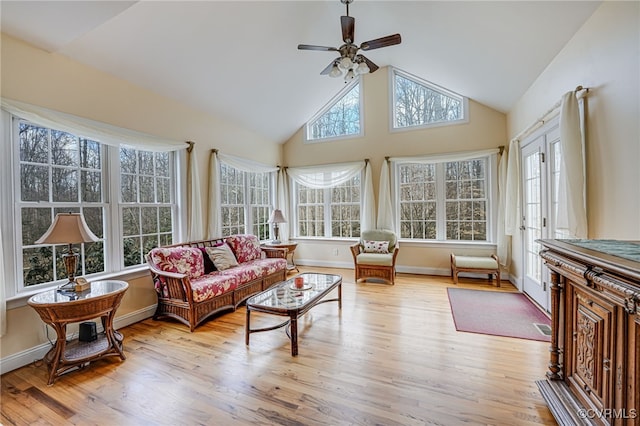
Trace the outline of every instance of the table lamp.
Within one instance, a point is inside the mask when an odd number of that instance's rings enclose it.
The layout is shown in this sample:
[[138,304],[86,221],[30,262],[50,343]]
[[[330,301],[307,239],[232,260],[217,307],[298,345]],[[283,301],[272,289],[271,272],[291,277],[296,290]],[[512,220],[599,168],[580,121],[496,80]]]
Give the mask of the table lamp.
[[67,252],[63,255],[63,259],[67,273],[69,281],[58,289],[62,290],[81,291],[84,289],[76,285],[75,278],[79,255],[73,251],[72,244],[92,242],[99,241],[98,237],[95,236],[88,227],[82,214],[80,213],[58,213],[48,230],[34,243],[39,244],[68,244]]
[[287,222],[281,210],[280,209],[276,209],[272,211],[268,223],[274,223],[274,233],[275,239],[270,242],[273,244],[278,244],[282,241],[279,240],[279,223],[285,223]]

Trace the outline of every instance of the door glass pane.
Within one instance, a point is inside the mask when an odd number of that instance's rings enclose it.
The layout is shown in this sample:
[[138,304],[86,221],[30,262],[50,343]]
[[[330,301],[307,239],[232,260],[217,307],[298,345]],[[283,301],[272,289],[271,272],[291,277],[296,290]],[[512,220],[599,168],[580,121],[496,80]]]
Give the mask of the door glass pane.
[[525,232],[526,240],[525,250],[526,262],[526,272],[529,277],[537,282],[541,282],[541,261],[538,254],[540,249],[539,244],[535,242],[542,237],[541,208],[541,182],[540,165],[541,157],[539,152],[535,152],[525,157],[524,165],[525,167],[524,173],[525,183],[525,218],[526,228]]

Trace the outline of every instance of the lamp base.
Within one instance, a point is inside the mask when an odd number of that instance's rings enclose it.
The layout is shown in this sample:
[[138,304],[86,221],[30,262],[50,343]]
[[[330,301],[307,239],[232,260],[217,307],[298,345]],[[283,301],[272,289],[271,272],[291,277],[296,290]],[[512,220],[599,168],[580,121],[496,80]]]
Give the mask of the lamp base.
[[273,240],[269,243],[273,245],[277,244],[281,244],[281,241],[279,240]]

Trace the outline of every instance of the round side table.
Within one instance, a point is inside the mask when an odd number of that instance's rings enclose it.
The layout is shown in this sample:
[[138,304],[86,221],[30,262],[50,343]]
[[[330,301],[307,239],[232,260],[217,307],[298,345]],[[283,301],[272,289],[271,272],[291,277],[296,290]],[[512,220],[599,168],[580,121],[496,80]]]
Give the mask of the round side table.
[[294,259],[294,254],[297,247],[298,242],[288,241],[284,241],[280,243],[266,243],[265,246],[276,248],[283,248],[287,249],[286,257],[287,259],[287,271],[289,272],[294,270],[300,272],[296,265]]
[[[70,370],[80,368],[89,362],[105,356],[119,356],[122,361],[126,359],[123,350],[123,335],[113,329],[113,321],[115,314],[128,287],[128,282],[111,280],[91,282],[90,289],[80,292],[68,292],[55,289],[34,295],[28,300],[28,304],[34,308],[44,322],[49,325],[56,331],[57,339],[55,344],[44,357],[49,370],[48,384],[52,385],[57,377]],[[88,342],[75,339],[67,342],[66,329],[68,324],[90,320],[98,317],[102,320],[103,332],[98,334],[96,340]]]

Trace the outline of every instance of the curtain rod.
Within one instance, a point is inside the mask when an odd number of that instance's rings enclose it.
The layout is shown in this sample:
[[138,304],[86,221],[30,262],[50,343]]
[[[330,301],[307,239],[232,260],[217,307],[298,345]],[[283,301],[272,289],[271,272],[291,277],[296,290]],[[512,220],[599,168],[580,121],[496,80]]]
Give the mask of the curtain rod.
[[[547,122],[556,115],[557,111],[560,107],[562,103],[562,99],[561,99],[555,104],[537,120],[532,124],[512,139],[513,140],[521,141],[525,137],[529,135]],[[585,98],[589,91],[589,88],[585,88],[581,85],[578,85],[574,91],[576,94],[583,91],[584,92],[579,94],[579,99]]]

